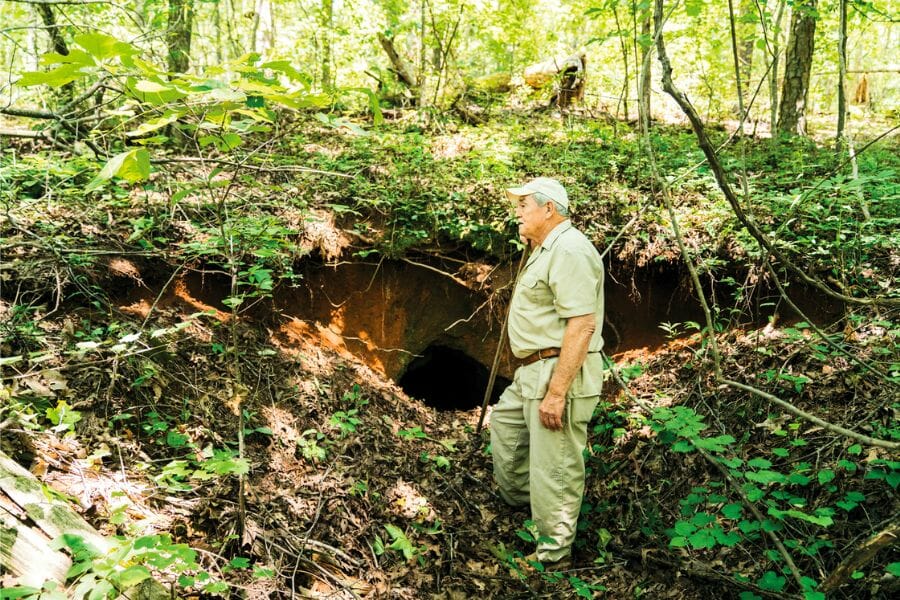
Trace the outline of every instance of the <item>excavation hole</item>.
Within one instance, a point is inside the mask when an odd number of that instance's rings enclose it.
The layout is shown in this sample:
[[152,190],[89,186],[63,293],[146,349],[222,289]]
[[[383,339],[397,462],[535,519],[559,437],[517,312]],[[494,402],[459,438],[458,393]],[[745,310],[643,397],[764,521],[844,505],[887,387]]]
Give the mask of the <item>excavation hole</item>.
[[[470,410],[481,405],[489,378],[489,370],[479,362],[459,350],[439,345],[431,345],[410,363],[399,381],[401,388],[410,396],[421,399],[428,405],[442,411],[457,410]],[[505,378],[498,376],[494,385],[491,402],[495,403],[510,381]]]

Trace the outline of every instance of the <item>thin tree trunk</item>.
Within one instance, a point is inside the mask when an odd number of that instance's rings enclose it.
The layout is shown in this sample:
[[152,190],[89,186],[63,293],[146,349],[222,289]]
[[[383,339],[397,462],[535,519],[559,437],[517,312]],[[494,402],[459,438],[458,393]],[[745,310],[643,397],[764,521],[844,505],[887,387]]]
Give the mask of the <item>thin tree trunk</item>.
[[332,58],[332,54],[331,37],[333,25],[334,11],[334,4],[333,0],[322,0],[320,19],[320,29],[322,33],[322,52],[321,57],[322,89],[327,90],[332,89],[332,72],[331,68]]
[[168,68],[171,73],[184,73],[189,69],[193,15],[193,0],[169,0],[167,40],[168,52]]
[[772,66],[770,70],[769,81],[770,109],[770,131],[773,135],[776,129],[777,121],[778,99],[778,86],[780,55],[780,45],[782,25],[786,4],[786,0],[779,0],[775,18],[772,29],[771,48]]
[[[43,22],[50,37],[53,50],[58,54],[65,56],[69,54],[69,50],[67,44],[57,23],[51,5],[45,4],[37,4],[36,8]],[[74,95],[74,84],[70,82],[61,87],[60,91],[64,101],[70,100]]]
[[779,132],[806,135],[806,114],[809,85],[814,46],[817,0],[807,0],[802,3],[795,3],[792,12],[790,35],[786,55],[785,70],[777,128]]
[[[651,62],[650,57],[652,49],[648,42],[647,44],[642,44],[641,61],[641,73],[639,89],[639,104],[645,127],[649,129],[651,122],[651,106],[650,102],[651,82]],[[642,19],[641,32],[643,40],[651,40],[651,13],[648,8]]]
[[629,61],[628,50],[623,36],[616,3],[613,5],[613,13],[617,30],[617,34],[620,40],[622,51],[623,60],[624,80],[620,102],[623,107],[625,121],[629,120],[628,98],[629,66]]
[[840,11],[838,57],[838,113],[836,137],[836,149],[838,153],[842,152],[844,144],[843,143],[846,113],[847,111],[846,92],[847,48],[847,0],[839,0]]
[[215,34],[215,53],[217,64],[223,64],[225,60],[222,43],[221,6],[219,2],[216,2],[213,9],[213,18]]
[[[757,23],[755,19],[751,21],[742,17],[753,15],[755,0],[740,0],[738,7],[740,12],[741,19],[737,25],[737,51],[742,88],[747,94],[750,90]],[[745,95],[742,99],[746,107],[748,99]]]

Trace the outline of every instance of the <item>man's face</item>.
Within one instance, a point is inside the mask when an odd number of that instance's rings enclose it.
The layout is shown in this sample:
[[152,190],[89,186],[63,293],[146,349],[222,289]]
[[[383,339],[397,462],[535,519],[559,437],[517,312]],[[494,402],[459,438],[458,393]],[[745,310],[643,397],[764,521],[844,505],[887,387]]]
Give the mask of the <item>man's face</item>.
[[538,206],[536,202],[533,194],[526,196],[521,196],[515,199],[515,213],[519,228],[520,237],[532,240],[537,239],[546,221],[548,211],[546,206]]

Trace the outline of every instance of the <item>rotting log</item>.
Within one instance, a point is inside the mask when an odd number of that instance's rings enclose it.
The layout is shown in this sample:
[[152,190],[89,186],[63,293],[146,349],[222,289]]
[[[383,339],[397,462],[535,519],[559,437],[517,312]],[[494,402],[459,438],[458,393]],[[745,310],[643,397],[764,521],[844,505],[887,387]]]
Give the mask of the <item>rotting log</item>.
[[541,89],[555,81],[559,82],[558,92],[552,101],[561,108],[567,107],[572,101],[582,99],[584,92],[584,86],[586,74],[585,54],[577,53],[564,58],[556,58],[528,66],[525,70],[523,76],[526,84],[535,89]]
[[821,586],[821,591],[828,593],[837,589],[846,582],[854,572],[859,570],[873,559],[879,551],[897,543],[900,539],[900,517],[896,517],[886,528],[868,539],[857,548],[836,567]]
[[[0,450],[0,558],[3,568],[13,576],[13,584],[40,588],[44,582],[52,580],[64,584],[71,561],[62,551],[52,549],[50,542],[64,534],[75,534],[103,555],[116,548],[116,542],[100,534],[63,499],[45,491],[45,486],[33,475]],[[148,578],[121,596],[134,600],[161,600],[170,598],[170,594],[160,583]]]
[[409,67],[399,54],[395,47],[393,39],[388,37],[384,33],[379,33],[378,38],[381,45],[387,54],[392,66],[391,70],[394,72],[400,82],[404,84],[415,98],[419,98],[419,86],[412,74]]

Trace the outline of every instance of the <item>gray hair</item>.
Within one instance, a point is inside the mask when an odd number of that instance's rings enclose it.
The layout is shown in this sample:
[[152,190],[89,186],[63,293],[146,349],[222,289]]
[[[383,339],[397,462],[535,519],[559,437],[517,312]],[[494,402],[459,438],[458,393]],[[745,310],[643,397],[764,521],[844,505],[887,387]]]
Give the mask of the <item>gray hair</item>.
[[568,212],[568,208],[563,206],[557,202],[546,195],[540,192],[534,192],[533,195],[534,195],[535,203],[539,206],[543,206],[547,204],[547,202],[553,202],[557,212],[560,216],[567,217],[569,216]]

